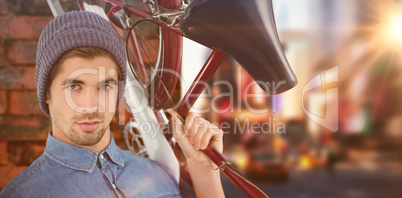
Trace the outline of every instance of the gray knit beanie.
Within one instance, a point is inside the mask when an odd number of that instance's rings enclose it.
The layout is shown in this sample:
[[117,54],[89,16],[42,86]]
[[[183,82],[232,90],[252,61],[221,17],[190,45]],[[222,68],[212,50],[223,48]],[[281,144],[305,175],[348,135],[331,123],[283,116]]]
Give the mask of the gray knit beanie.
[[71,11],[56,17],[45,27],[40,36],[37,47],[36,60],[35,81],[37,88],[37,93],[41,110],[49,117],[50,117],[48,106],[46,102],[46,85],[51,69],[59,58],[68,51],[76,47],[92,46],[101,48],[107,50],[113,55],[117,62],[121,72],[121,81],[119,85],[119,91],[118,106],[124,97],[125,84],[126,78],[126,67],[127,61],[124,46],[117,32],[109,22],[97,14],[86,11]]

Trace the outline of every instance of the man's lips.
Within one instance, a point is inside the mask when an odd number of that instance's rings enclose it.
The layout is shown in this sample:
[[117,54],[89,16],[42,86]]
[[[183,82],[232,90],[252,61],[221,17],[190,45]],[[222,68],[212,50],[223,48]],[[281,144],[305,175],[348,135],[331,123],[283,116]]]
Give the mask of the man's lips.
[[83,122],[80,122],[76,124],[83,130],[89,132],[91,132],[97,129],[99,126],[101,122],[99,121],[87,121]]

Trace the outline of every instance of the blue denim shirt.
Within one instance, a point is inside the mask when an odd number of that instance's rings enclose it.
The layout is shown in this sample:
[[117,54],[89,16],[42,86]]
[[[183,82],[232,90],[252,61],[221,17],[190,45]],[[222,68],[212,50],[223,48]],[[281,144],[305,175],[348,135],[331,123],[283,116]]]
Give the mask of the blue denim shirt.
[[43,154],[8,184],[0,193],[0,197],[98,197],[142,197],[146,198],[157,197],[180,197],[178,186],[174,177],[163,167],[155,161],[135,155],[128,151],[121,150],[115,143],[113,137],[105,150],[99,153],[69,144],[59,140],[53,137],[50,132],[47,139],[46,148]]

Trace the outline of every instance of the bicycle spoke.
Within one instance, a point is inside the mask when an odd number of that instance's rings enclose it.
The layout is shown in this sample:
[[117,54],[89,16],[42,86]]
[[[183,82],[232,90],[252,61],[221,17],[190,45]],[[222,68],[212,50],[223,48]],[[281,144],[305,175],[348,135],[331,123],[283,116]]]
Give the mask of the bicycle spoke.
[[[152,31],[157,38],[159,39],[159,34],[154,31]],[[153,29],[154,28],[150,27],[151,26],[147,23],[145,23],[146,27],[147,25],[149,29]]]
[[[152,58],[152,61],[151,58],[148,56],[151,56],[147,54],[150,53],[149,50],[147,50],[149,51],[145,50],[143,42],[143,40],[139,40],[139,42],[140,46],[144,53],[148,61],[148,63],[153,63],[151,64],[154,65],[155,63]],[[146,48],[148,49],[150,48]],[[150,64],[146,64],[148,65]]]
[[[151,59],[153,60],[157,60],[152,56],[152,52],[150,52],[150,48],[157,52],[157,51],[149,41],[143,37],[145,39],[139,39],[139,42],[141,47],[145,54],[145,55],[150,62],[153,63],[150,65],[156,65],[156,62],[151,61]],[[173,101],[172,97],[169,92],[166,86],[159,75],[159,74],[156,70],[158,69],[155,67],[149,67],[158,79],[169,100],[173,105],[175,104]],[[138,34],[138,37],[142,36],[142,33],[141,35],[140,30],[138,30],[138,32],[136,30],[136,34]],[[150,55],[151,57],[150,59],[149,57]],[[149,47],[146,46],[151,46]],[[145,49],[144,47],[145,45]],[[149,50],[146,50],[147,49]],[[149,56],[148,55],[149,53]]]
[[[165,93],[167,98],[171,104],[175,104],[169,91],[169,90],[163,81],[160,75],[160,71],[158,71],[158,65],[156,65],[158,56],[159,48],[159,42],[157,47],[156,45],[149,40],[156,39],[160,41],[161,37],[160,35],[159,28],[155,27],[151,24],[144,22],[133,28],[135,37],[137,38],[139,50],[143,60],[146,62],[145,67],[147,71],[147,74],[151,81],[157,80],[159,84]],[[142,19],[138,17],[132,18],[134,23]],[[156,55],[157,57],[155,57],[155,53]],[[137,68],[135,71],[139,69]]]
[[[138,37],[142,37],[143,38],[139,39],[140,43],[141,43],[145,42],[147,47],[148,46],[150,46],[150,48],[152,48],[153,51],[158,52],[158,50],[150,43],[148,39],[143,36],[143,34],[141,34],[141,30],[139,28],[135,28],[135,32]],[[147,52],[151,55],[152,55],[152,54],[149,48],[149,47],[146,48],[149,49]],[[155,61],[155,57],[151,57],[153,61],[154,59]],[[157,36],[157,37],[159,41],[159,36]]]

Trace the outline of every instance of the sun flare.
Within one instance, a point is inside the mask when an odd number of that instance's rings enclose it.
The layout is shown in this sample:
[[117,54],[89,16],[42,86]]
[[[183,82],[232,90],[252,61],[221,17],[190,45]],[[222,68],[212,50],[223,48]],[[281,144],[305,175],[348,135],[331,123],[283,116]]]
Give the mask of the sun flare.
[[385,13],[381,19],[381,24],[379,28],[381,32],[380,35],[381,41],[385,44],[388,49],[394,49],[398,51],[401,51],[402,47],[401,48],[402,40],[402,7],[399,5],[393,5],[393,7],[392,4],[388,6],[381,12]]
[[394,15],[390,21],[389,26],[387,31],[388,31],[390,38],[395,39],[393,40],[398,40],[398,42],[401,42],[402,40],[402,13],[398,13]]

